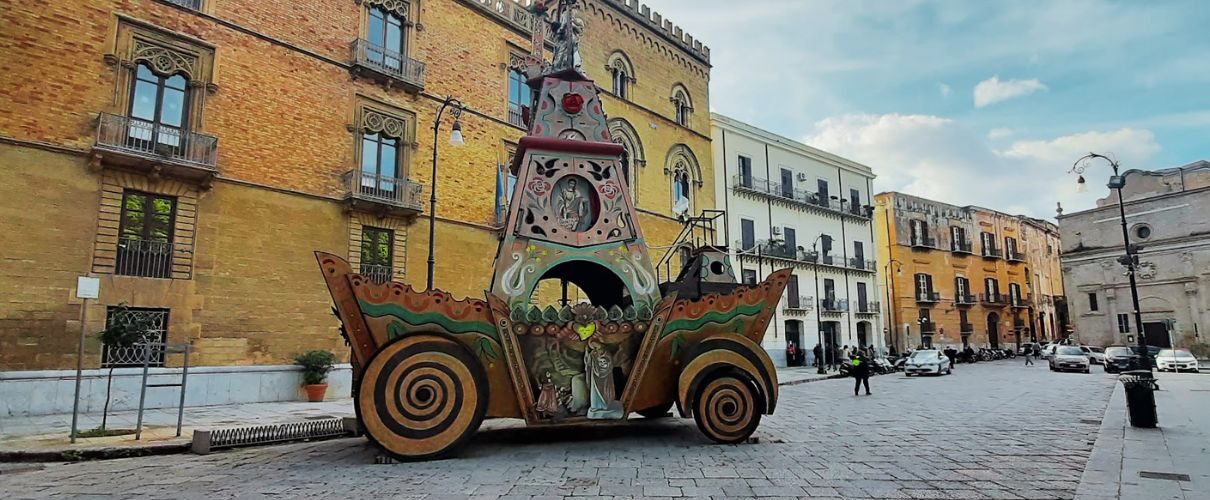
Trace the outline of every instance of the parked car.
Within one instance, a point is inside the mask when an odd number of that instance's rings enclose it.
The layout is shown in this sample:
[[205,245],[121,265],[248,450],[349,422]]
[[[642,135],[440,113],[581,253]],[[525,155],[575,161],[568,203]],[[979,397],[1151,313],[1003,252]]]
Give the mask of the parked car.
[[1044,346],[1042,350],[1041,357],[1043,359],[1050,360],[1054,356],[1056,349],[1060,347],[1060,344],[1049,344]]
[[[1159,353],[1162,349],[1161,347],[1150,345],[1146,345],[1148,359],[1150,360],[1151,368],[1157,368],[1157,358]],[[1134,352],[1138,355],[1142,356],[1142,350],[1136,345],[1131,347]]]
[[1111,346],[1104,349],[1104,369],[1106,373],[1119,373],[1123,371],[1132,369],[1136,363],[1138,357],[1130,348],[1123,346]]
[[916,374],[934,374],[939,375],[952,373],[952,364],[948,357],[944,355],[941,351],[934,349],[921,349],[913,352],[908,358],[904,366],[905,375],[910,376]]
[[1158,352],[1156,358],[1157,367],[1159,371],[1171,371],[1178,372],[1186,370],[1197,372],[1199,371],[1198,361],[1189,351],[1180,349],[1163,349]]
[[1049,360],[1049,367],[1051,371],[1080,371],[1084,373],[1090,373],[1090,365],[1089,358],[1079,346],[1057,346],[1052,350],[1052,354]]
[[1081,350],[1086,354],[1091,364],[1104,364],[1105,356],[1103,348],[1091,346],[1080,346]]

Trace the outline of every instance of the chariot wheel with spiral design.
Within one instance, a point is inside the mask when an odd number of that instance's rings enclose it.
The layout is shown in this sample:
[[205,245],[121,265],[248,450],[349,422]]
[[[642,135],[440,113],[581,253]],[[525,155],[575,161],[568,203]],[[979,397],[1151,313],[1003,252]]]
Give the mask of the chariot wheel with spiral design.
[[486,373],[479,361],[460,343],[437,335],[419,334],[399,338],[386,345],[371,358],[362,375],[354,402],[356,413],[369,439],[393,458],[406,461],[440,458],[453,453],[477,431],[485,416],[489,394]]
[[733,444],[745,441],[758,427],[763,412],[761,406],[763,399],[756,388],[755,383],[742,374],[736,373],[720,373],[702,381],[693,402],[693,416],[700,431],[713,441],[726,444]]

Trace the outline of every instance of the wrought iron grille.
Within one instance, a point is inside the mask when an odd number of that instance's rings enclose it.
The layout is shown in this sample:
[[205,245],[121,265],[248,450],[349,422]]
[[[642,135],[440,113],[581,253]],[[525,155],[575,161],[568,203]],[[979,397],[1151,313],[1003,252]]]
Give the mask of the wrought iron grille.
[[510,104],[508,111],[508,120],[510,124],[525,128],[525,124],[522,109],[518,106],[512,105]]
[[379,284],[386,283],[392,281],[394,274],[392,266],[367,264],[362,263],[359,270],[361,275],[368,278],[372,282]]
[[409,58],[405,55],[364,39],[356,39],[352,45],[354,63],[409,84],[422,88],[425,83],[425,64]]
[[192,253],[192,249],[186,244],[126,237],[119,240],[114,273],[119,275],[158,278],[172,278],[173,264],[174,258],[178,256],[187,257]]
[[369,172],[357,171],[351,171],[346,174],[346,183],[349,190],[347,197],[357,199],[420,211],[422,209],[421,194],[424,188],[421,184],[405,179],[381,175]]
[[[132,320],[140,324],[148,325],[149,329],[140,343],[149,343],[162,345],[166,344],[169,314],[169,309],[149,308],[128,308],[110,307],[107,312],[107,326],[117,321]],[[102,352],[102,368],[143,366],[143,355],[145,349],[150,349],[148,366],[159,367],[164,366],[165,355],[163,347],[156,348],[137,344],[133,346],[113,348],[107,347]],[[121,315],[133,315],[135,318],[126,318]]]
[[99,147],[130,154],[156,159],[164,158],[174,162],[212,170],[216,169],[217,147],[217,137],[187,131],[179,128],[102,112],[98,126],[96,143]]

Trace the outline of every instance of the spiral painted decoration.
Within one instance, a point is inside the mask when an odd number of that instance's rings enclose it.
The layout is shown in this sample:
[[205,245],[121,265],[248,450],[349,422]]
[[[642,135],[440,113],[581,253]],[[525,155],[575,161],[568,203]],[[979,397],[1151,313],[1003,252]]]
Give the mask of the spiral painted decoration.
[[700,431],[715,442],[731,444],[742,442],[753,433],[760,421],[760,413],[755,392],[749,383],[736,377],[724,375],[712,378],[702,385],[695,401],[694,417]]

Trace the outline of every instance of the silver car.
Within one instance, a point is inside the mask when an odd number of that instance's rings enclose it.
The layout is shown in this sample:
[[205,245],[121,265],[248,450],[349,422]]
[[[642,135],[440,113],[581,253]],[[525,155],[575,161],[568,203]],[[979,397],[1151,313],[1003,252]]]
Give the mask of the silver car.
[[1198,361],[1190,352],[1185,350],[1163,349],[1156,356],[1157,369],[1160,371],[1171,371],[1178,372],[1186,370],[1195,372],[1199,371]]
[[1049,367],[1051,371],[1079,371],[1085,373],[1090,373],[1090,365],[1089,358],[1079,346],[1062,345],[1056,347],[1049,359]]
[[952,364],[948,357],[943,354],[940,350],[932,349],[915,350],[908,358],[904,365],[904,371],[906,376],[918,374],[934,374],[939,375],[952,373]]

